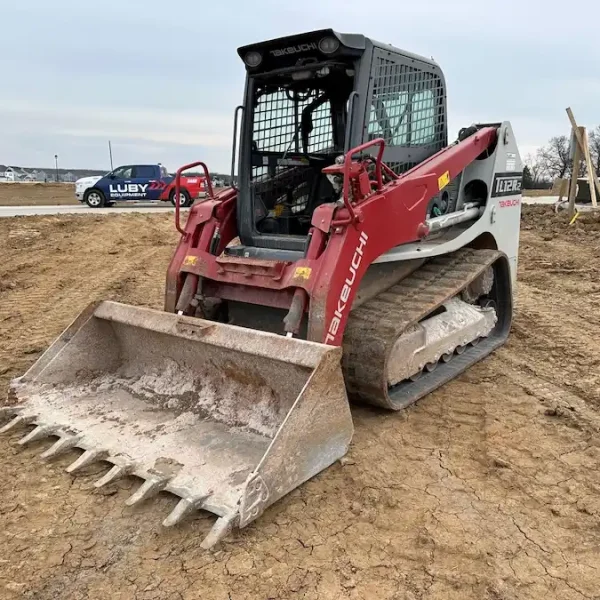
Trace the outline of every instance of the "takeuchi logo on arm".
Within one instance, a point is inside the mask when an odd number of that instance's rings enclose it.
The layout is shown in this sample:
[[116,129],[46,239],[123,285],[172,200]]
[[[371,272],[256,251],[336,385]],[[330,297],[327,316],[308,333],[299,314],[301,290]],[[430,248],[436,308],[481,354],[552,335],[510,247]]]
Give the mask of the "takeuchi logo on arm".
[[362,261],[364,250],[368,240],[368,236],[364,231],[360,233],[359,243],[355,249],[349,269],[349,274],[345,281],[340,293],[337,304],[337,308],[331,321],[328,330],[325,341],[327,343],[334,340],[337,333],[348,304],[352,289],[356,280],[357,271]]

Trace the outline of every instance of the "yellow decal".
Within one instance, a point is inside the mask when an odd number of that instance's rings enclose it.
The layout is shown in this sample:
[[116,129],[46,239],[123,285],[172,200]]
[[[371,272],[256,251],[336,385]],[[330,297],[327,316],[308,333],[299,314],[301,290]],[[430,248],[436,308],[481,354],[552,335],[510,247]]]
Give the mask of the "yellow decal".
[[187,256],[186,256],[183,262],[183,266],[194,266],[196,265],[198,261],[198,256],[189,255]]
[[274,216],[276,217],[280,217],[283,213],[284,208],[283,204],[276,204],[274,208]]
[[295,270],[294,274],[294,278],[298,278],[302,279],[307,280],[310,278],[312,272],[312,268],[308,267],[297,267]]
[[438,179],[438,186],[440,191],[450,183],[450,176],[449,171],[446,171],[445,173],[441,175]]

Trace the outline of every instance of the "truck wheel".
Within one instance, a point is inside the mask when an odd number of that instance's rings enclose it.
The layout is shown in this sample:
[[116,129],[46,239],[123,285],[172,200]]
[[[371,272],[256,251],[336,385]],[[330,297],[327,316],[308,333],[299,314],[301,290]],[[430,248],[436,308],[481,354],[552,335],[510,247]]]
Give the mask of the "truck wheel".
[[[192,200],[188,191],[183,188],[180,192],[180,207],[188,207],[192,205]],[[169,199],[174,206],[176,205],[175,190],[172,190],[169,195]]]
[[94,208],[99,208],[104,206],[106,202],[104,194],[100,190],[96,189],[90,189],[85,192],[84,197],[84,201],[89,207]]

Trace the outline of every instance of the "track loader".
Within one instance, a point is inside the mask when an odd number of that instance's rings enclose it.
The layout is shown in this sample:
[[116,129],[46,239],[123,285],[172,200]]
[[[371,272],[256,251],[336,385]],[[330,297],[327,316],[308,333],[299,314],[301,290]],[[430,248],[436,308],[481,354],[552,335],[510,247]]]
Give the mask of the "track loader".
[[181,236],[167,271],[164,311],[102,301],[87,307],[24,375],[11,383],[12,404],[2,409],[3,431],[23,429],[22,445],[49,438],[41,457],[47,460],[75,448],[84,451],[66,470],[73,474],[100,460],[109,464],[96,486],[101,487],[129,474],[144,480],[126,504],[135,505],[165,491],[180,497],[164,525],[173,526],[200,509],[218,515],[202,546],[210,548],[235,528],[247,526],[274,502],[343,457],[354,435],[349,400],[399,411],[422,398],[501,346],[509,336],[518,251],[522,164],[509,122],[469,125],[448,145],[445,79],[439,66],[433,61],[359,35],[321,30],[241,47],[238,52],[247,70],[243,104],[235,111],[232,168],[239,173],[234,186],[193,205],[183,226],[178,205],[174,222]]

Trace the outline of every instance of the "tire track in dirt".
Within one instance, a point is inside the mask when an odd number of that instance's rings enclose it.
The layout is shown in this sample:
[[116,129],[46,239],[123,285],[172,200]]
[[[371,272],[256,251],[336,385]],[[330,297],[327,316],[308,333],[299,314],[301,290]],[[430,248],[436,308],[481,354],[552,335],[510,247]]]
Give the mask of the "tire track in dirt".
[[[117,300],[129,297],[136,303],[158,307],[167,264],[173,248],[174,236],[168,229],[169,219],[150,219],[136,215],[127,217],[48,217],[37,219],[14,219],[0,225],[6,232],[4,256],[24,254],[28,259],[6,260],[0,268],[0,280],[5,283],[0,291],[0,323],[8,341],[0,351],[0,361],[7,370],[3,375],[15,376],[17,370],[24,370],[72,320],[92,301],[103,299]],[[52,255],[50,261],[44,255]]]

